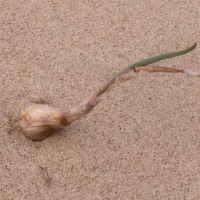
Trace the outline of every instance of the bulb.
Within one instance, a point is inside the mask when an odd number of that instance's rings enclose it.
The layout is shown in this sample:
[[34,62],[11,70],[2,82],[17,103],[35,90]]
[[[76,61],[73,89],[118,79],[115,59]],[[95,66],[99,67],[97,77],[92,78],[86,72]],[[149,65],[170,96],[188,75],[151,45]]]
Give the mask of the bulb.
[[29,107],[21,114],[20,121],[20,126],[22,131],[27,137],[32,139],[33,140],[41,140],[51,135],[56,131],[63,128],[65,126],[69,125],[70,123],[64,118],[62,113],[65,113],[65,117],[67,112],[57,108],[50,107],[46,105],[35,105],[30,107]]
[[122,83],[136,77],[135,74],[142,70],[152,73],[154,72],[183,73],[187,73],[196,76],[200,77],[200,74],[191,71],[186,69],[179,69],[163,67],[151,66],[146,66],[158,61],[176,56],[182,55],[192,50],[196,47],[196,44],[189,48],[181,51],[169,53],[149,58],[146,59],[129,66],[113,76],[100,87],[98,91],[87,100],[78,106],[69,110],[62,110],[57,108],[53,108],[46,105],[38,105],[32,106],[26,109],[22,114],[20,118],[20,126],[22,131],[25,135],[33,140],[41,140],[49,136],[58,130],[69,124],[74,121],[83,117],[87,114],[96,106],[100,103],[105,95],[110,92],[110,90]]

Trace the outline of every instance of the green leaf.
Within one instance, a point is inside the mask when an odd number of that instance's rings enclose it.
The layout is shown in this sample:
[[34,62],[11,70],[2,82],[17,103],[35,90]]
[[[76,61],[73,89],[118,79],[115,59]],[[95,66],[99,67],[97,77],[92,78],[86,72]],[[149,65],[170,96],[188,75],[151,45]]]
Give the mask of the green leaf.
[[167,53],[165,54],[159,55],[145,59],[135,63],[127,67],[127,68],[131,68],[137,66],[145,66],[159,61],[170,58],[177,56],[179,56],[187,53],[191,51],[196,48],[197,44],[197,43],[188,48],[180,51]]

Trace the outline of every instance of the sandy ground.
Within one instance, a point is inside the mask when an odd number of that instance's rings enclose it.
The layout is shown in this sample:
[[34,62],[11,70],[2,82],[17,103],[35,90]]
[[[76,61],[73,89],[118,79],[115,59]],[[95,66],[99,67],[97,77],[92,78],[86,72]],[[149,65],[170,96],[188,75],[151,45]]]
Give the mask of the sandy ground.
[[116,72],[139,60],[156,55],[173,51],[185,49],[197,42],[199,44],[195,50],[186,55],[157,63],[157,66],[184,68],[200,72],[200,0],[149,0],[145,1],[135,0],[101,0],[97,1],[69,0],[27,0],[0,0],[0,114],[0,200],[15,200],[32,199],[36,200],[85,199],[171,199],[200,200],[200,192],[200,78],[184,74],[168,74],[160,73],[150,74],[143,72],[139,73],[136,79],[127,82],[116,88],[107,96],[103,102],[84,118],[74,123],[41,142],[34,142],[24,136],[17,126],[17,117],[21,110],[35,103],[43,103],[57,107],[70,108],[79,104],[98,89],[100,85]]

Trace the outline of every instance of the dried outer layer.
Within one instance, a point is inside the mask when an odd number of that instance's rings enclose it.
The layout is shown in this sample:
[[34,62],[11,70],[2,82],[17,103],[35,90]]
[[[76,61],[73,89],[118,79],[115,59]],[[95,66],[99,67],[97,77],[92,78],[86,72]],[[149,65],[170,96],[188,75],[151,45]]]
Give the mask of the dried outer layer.
[[174,73],[186,73],[191,75],[194,76],[200,77],[200,74],[189,70],[188,69],[184,69],[180,68],[179,69],[173,68],[164,67],[152,66],[144,66],[142,67],[135,67],[135,72],[144,71],[146,71],[150,73],[159,72]]

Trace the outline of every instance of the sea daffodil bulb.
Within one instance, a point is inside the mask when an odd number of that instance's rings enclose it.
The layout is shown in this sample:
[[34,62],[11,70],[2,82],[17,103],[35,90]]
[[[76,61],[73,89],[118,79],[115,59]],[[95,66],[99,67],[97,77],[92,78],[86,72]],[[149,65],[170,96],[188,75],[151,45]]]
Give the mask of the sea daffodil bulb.
[[150,66],[146,66],[158,61],[177,56],[185,54],[193,50],[196,46],[196,43],[194,45],[184,50],[160,55],[143,60],[129,66],[113,76],[101,86],[99,90],[87,100],[78,106],[74,108],[70,109],[64,109],[54,108],[47,105],[35,105],[28,107],[25,111],[21,113],[20,119],[19,121],[22,132],[29,138],[33,140],[41,140],[49,136],[58,130],[66,126],[70,125],[70,123],[86,115],[96,106],[103,100],[104,95],[111,91],[115,87],[124,82],[136,77],[136,74],[140,71],[146,71],[150,73],[156,72],[179,73],[187,73],[194,76],[200,76],[199,74],[191,71],[187,69],[180,69],[164,67]]

